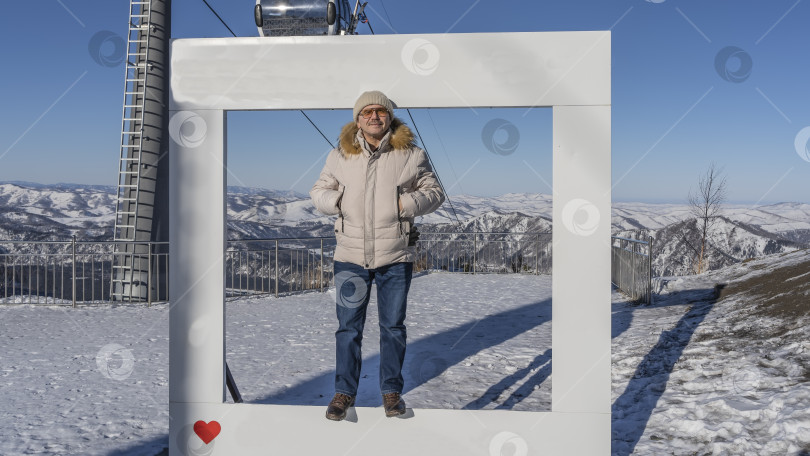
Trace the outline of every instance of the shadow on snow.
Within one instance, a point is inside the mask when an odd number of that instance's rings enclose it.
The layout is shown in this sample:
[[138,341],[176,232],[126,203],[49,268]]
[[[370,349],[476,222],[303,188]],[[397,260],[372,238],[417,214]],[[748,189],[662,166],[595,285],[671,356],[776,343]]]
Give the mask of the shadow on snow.
[[[697,328],[715,304],[723,286],[719,285],[712,290],[694,290],[682,295],[673,295],[658,303],[654,307],[693,304],[672,329],[662,332],[657,343],[641,361],[623,393],[612,403],[612,454],[622,456],[632,454],[660,397],[666,389],[666,385],[673,368]],[[551,320],[551,300],[546,300],[488,316],[409,343],[403,374],[405,378],[404,394],[441,375],[450,367],[475,354],[535,328]],[[534,374],[498,405],[496,409],[511,409],[551,376],[551,362],[552,350],[548,348],[525,367],[505,377],[490,387],[478,398],[464,405],[462,409],[481,409],[491,402],[500,400],[500,395],[536,369]],[[334,370],[296,385],[282,392],[266,396],[252,403],[299,405],[325,405],[333,393]],[[361,406],[376,406],[380,404],[378,380],[379,354],[363,359],[363,369],[356,405]],[[612,339],[629,329],[633,311],[640,307],[626,305],[612,313]],[[110,456],[141,454],[146,450],[168,444],[168,434],[161,437],[123,449],[110,452]],[[619,435],[621,429],[629,429],[625,434]],[[168,454],[165,449],[159,456]]]
[[[661,306],[693,304],[673,328],[662,332],[656,345],[650,350],[637,367],[624,392],[612,403],[612,456],[624,456],[632,454],[643,433],[657,403],[666,389],[667,383],[675,365],[697,328],[716,303],[724,285],[718,285],[712,290],[694,290],[685,295],[669,297]],[[619,434],[626,429],[625,434]]]
[[[403,374],[405,381],[403,395],[408,392],[439,376],[450,367],[477,353],[538,327],[551,319],[551,300],[545,300],[487,316],[479,320],[469,322],[443,332],[408,342]],[[298,384],[284,391],[258,399],[252,403],[301,405],[326,405],[334,392],[334,370]],[[379,392],[379,354],[363,358],[360,384],[356,401],[356,406],[377,406],[381,404]],[[545,357],[550,358],[550,349],[522,371],[524,375],[512,374],[491,388],[481,398],[468,404],[463,408],[478,408],[491,401],[482,399],[495,396],[521,379]],[[548,375],[536,375],[514,393],[532,391],[535,384],[541,383]],[[515,397],[503,404],[510,408],[520,401]],[[365,343],[377,343],[366,338]]]

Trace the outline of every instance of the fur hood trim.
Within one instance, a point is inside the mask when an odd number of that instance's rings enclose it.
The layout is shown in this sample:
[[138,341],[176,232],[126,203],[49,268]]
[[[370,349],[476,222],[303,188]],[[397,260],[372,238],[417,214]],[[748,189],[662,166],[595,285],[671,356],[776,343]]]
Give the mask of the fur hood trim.
[[[398,150],[409,149],[416,146],[413,134],[409,127],[397,118],[393,118],[390,129],[389,144],[393,150]],[[357,139],[357,134],[359,130],[356,122],[350,122],[343,127],[339,137],[339,148],[344,155],[349,156],[358,155],[362,153],[362,149]]]

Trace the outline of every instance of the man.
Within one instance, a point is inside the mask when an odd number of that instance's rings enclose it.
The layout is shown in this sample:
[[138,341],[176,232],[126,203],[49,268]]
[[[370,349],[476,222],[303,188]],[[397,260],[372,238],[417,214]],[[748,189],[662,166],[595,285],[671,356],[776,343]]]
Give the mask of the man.
[[362,94],[355,103],[352,122],[344,126],[339,138],[339,146],[330,152],[319,178],[310,192],[315,208],[327,215],[338,215],[335,226],[337,244],[334,257],[337,317],[335,394],[326,411],[326,417],[331,420],[343,420],[357,393],[361,366],[361,341],[372,283],[376,283],[380,333],[380,386],[385,414],[390,417],[405,414],[405,404],[401,397],[403,386],[402,369],[406,345],[405,317],[407,296],[411,281],[415,247],[409,247],[409,238],[415,217],[435,211],[444,202],[444,195],[424,151],[416,146],[411,130],[393,115],[393,104],[381,91],[370,91]]

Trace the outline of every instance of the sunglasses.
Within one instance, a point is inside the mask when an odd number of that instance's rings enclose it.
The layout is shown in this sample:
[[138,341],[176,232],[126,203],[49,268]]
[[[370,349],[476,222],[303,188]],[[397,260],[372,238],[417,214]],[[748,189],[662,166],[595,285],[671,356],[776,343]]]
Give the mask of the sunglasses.
[[363,110],[359,113],[364,119],[368,119],[372,117],[373,113],[377,113],[379,117],[386,117],[390,114],[386,108],[368,108]]

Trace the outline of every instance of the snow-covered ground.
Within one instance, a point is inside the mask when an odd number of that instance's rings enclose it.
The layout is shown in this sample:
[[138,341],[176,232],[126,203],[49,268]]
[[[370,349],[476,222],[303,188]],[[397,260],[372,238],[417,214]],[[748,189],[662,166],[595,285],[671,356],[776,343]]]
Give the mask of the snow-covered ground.
[[[810,451],[810,331],[808,324],[810,250],[756,260],[695,277],[663,279],[658,283],[661,293],[653,307],[631,305],[618,291],[613,294],[613,455],[710,454],[804,454]],[[75,309],[55,306],[16,305],[0,306],[0,454],[84,454],[155,455],[168,445],[168,305],[114,307],[107,304]],[[409,303],[405,399],[411,408],[549,410],[551,386],[551,281],[549,276],[507,275],[458,275],[437,273],[414,277]],[[333,318],[334,292],[247,299],[227,303],[227,360],[246,402],[325,405],[332,395]],[[378,407],[376,297],[373,293],[366,330],[363,371],[357,405]]]
[[613,453],[619,455],[633,454],[680,455],[810,455],[810,279],[810,249],[756,259],[698,276],[664,278],[657,283],[661,293],[652,307],[639,307],[613,300]]

